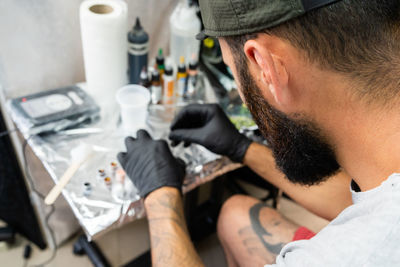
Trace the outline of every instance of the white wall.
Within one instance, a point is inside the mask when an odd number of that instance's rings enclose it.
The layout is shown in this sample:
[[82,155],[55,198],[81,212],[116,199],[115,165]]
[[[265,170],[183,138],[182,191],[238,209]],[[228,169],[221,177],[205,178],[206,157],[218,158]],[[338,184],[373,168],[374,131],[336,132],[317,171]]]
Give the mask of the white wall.
[[[14,97],[47,89],[73,84],[85,80],[80,36],[79,15],[79,6],[82,0],[0,0],[0,72],[0,81],[4,86],[7,97]],[[155,55],[159,46],[167,50],[169,39],[168,19],[178,0],[127,0],[129,12],[129,25],[133,26],[136,16],[140,16],[143,25],[151,37],[150,46],[151,58]]]
[[[79,23],[79,6],[82,0],[0,0],[0,108],[4,108],[3,91],[7,97],[14,97],[39,91],[73,84],[85,80],[84,72]],[[168,48],[169,38],[168,21],[170,15],[178,0],[127,0],[129,11],[129,25],[132,25],[139,14],[143,25],[151,36],[150,49],[152,58],[156,53],[158,48]],[[56,204],[56,211],[50,222],[56,233],[57,244],[59,244],[76,232],[79,227],[77,223],[73,218],[73,214],[63,199],[61,205]],[[21,160],[21,145],[16,133],[12,134],[14,144]],[[49,178],[46,182],[51,182]]]

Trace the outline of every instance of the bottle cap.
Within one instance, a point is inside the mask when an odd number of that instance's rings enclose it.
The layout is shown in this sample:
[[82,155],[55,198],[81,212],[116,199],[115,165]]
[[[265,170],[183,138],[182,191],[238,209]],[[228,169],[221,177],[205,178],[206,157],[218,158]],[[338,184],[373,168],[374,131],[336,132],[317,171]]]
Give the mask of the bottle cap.
[[144,80],[148,80],[148,74],[146,70],[146,67],[144,67],[141,71],[140,75],[140,79]]
[[181,56],[180,58],[180,62],[178,66],[178,72],[184,73],[185,72],[186,72],[185,60],[184,56]]
[[167,65],[165,68],[165,72],[164,75],[173,75],[173,70],[171,66]]
[[140,82],[139,84],[147,88],[148,87],[150,86],[150,82],[147,70],[146,71],[146,67],[143,67],[143,68],[140,74]]
[[192,59],[190,63],[189,64],[189,69],[192,70],[196,70],[198,66],[198,61]]
[[137,31],[143,30],[143,26],[142,28],[139,17],[137,17],[136,20],[134,27],[134,30]]
[[154,70],[152,74],[152,81],[155,82],[159,82],[160,80],[160,75],[159,71],[155,70]]
[[156,64],[159,66],[163,66],[164,64],[164,60],[163,51],[160,47],[158,54],[156,58]]
[[210,49],[214,47],[215,45],[215,43],[213,39],[209,37],[205,39],[204,38],[203,43],[205,47]]
[[137,17],[136,20],[136,22],[134,26],[130,32],[128,34],[128,38],[129,42],[139,44],[144,44],[148,42],[149,41],[149,37],[147,33],[146,33],[141,25],[139,17]]

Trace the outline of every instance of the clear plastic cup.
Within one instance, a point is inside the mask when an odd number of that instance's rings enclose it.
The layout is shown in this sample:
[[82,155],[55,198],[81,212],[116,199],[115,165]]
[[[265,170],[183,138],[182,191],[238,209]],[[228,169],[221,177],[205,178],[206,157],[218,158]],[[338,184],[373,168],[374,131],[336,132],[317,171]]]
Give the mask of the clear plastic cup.
[[138,130],[146,127],[147,109],[151,97],[148,89],[142,86],[138,85],[126,85],[118,90],[116,94],[116,100],[120,107],[121,119],[123,128],[130,133],[134,133]]

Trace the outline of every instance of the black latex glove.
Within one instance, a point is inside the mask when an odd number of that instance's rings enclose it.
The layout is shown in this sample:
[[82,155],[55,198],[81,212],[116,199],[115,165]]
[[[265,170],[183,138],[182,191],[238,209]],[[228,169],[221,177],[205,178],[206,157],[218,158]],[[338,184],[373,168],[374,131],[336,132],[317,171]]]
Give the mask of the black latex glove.
[[127,137],[125,141],[127,152],[118,154],[118,159],[123,168],[136,187],[139,191],[139,195],[144,198],[153,191],[164,186],[174,187],[181,191],[182,184],[185,174],[185,163],[181,160],[174,157],[171,152],[166,141],[162,140],[153,140],[145,130],[139,130],[137,133],[137,138]]
[[185,107],[177,116],[172,124],[169,137],[176,145],[180,142],[189,143],[194,143],[202,145],[211,151],[218,154],[224,155],[237,162],[242,162],[245,154],[252,141],[240,133],[231,122],[219,105],[215,104],[193,104]]

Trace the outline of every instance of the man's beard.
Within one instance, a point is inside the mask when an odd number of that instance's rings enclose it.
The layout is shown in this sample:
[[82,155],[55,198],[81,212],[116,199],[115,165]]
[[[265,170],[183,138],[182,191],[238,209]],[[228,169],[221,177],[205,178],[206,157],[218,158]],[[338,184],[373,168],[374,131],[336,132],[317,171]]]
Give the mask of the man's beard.
[[312,185],[320,183],[336,173],[340,167],[336,160],[334,151],[321,135],[321,131],[313,122],[305,120],[294,120],[290,118],[270,105],[261,94],[260,90],[251,76],[247,68],[247,64],[237,64],[240,85],[247,105],[260,130],[267,141],[273,153],[277,166],[287,177],[291,182],[306,185]]

